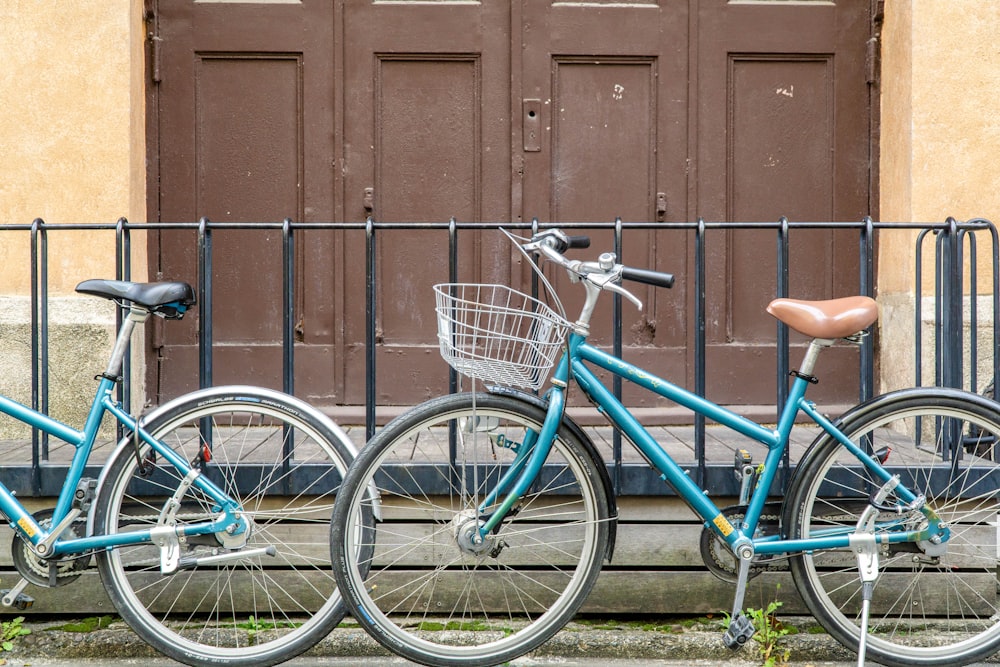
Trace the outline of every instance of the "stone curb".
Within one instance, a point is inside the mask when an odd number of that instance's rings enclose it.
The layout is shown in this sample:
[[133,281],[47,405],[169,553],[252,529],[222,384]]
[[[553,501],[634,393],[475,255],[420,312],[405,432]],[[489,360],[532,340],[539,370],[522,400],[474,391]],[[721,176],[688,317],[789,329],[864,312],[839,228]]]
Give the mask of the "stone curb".
[[[694,660],[710,661],[719,664],[752,666],[761,664],[756,645],[751,643],[738,652],[731,651],[722,645],[721,632],[708,623],[692,628],[673,626],[668,631],[638,629],[633,622],[603,622],[599,627],[587,623],[573,622],[530,655],[539,657]],[[64,660],[114,657],[124,659],[159,657],[159,653],[139,639],[123,621],[116,619],[106,628],[80,632],[63,629],[69,621],[64,619],[36,621],[29,617],[22,624],[32,632],[15,640],[12,651],[0,654],[0,658],[18,660],[40,656]],[[316,657],[369,657],[389,654],[360,628],[350,622],[343,624],[306,654]],[[794,662],[854,661],[856,656],[842,647],[828,635],[800,632],[781,639]],[[804,619],[803,623],[811,623],[811,619]]]

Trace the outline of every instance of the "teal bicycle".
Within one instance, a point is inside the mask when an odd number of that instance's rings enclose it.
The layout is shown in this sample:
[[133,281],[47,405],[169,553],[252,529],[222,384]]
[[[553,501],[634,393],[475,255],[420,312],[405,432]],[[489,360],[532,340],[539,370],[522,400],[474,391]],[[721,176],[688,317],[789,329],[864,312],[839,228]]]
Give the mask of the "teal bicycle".
[[[323,414],[292,396],[262,388],[235,386],[205,389],[176,398],[140,418],[132,417],[114,397],[133,330],[152,315],[179,320],[195,301],[192,287],[182,282],[143,283],[89,279],[76,287],[79,292],[116,301],[127,308],[107,368],[97,376],[97,391],[84,427],[78,430],[0,395],[0,411],[76,448],[54,508],[30,513],[8,488],[0,484],[0,509],[15,531],[11,555],[21,579],[0,598],[4,606],[25,609],[34,601],[25,592],[28,586],[57,587],[76,581],[96,561],[105,590],[122,618],[148,643],[171,658],[195,666],[259,667],[281,663],[313,646],[338,624],[345,612],[330,565],[330,521],[334,497],[355,451],[348,437]],[[107,414],[122,424],[126,432],[95,479],[84,475]]]
[[[762,426],[588,344],[591,315],[601,293],[609,290],[641,305],[622,285],[625,280],[670,288],[672,275],[622,266],[610,252],[593,261],[570,260],[563,253],[590,241],[549,230],[516,242],[525,254],[561,266],[587,293],[579,318],[569,322],[554,295],[552,307],[503,285],[452,284],[436,285],[439,340],[443,356],[460,374],[481,382],[487,389],[434,398],[395,419],[374,436],[352,464],[335,503],[333,556],[339,589],[354,617],[385,647],[415,662],[445,666],[495,665],[539,647],[575,615],[614,552],[618,513],[607,467],[586,432],[566,415],[567,390],[574,383],[704,522],[701,546],[708,568],[736,586],[731,621],[722,639],[733,649],[747,642],[755,630],[742,612],[747,580],[765,570],[790,569],[795,585],[814,617],[845,646],[886,665],[961,665],[981,659],[1000,648],[1000,467],[997,449],[1000,419],[996,404],[973,394],[938,388],[902,390],[860,404],[835,421],[827,418],[804,396],[816,372],[818,353],[842,339],[854,340],[877,320],[877,304],[866,296],[822,301],[774,300],[767,309],[773,316],[812,339],[775,426]],[[596,377],[600,371],[621,377],[758,442],[767,449],[762,466],[749,466],[738,506],[719,508]],[[797,464],[783,501],[769,498],[799,412],[817,424],[821,432]],[[542,387],[551,367],[555,370],[542,397],[529,392]]]

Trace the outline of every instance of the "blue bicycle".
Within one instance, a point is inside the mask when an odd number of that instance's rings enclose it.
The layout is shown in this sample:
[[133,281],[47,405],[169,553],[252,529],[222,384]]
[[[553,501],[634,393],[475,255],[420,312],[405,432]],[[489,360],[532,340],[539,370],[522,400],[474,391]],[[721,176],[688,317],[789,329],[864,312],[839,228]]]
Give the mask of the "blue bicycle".
[[[672,275],[622,266],[610,252],[593,261],[570,260],[563,253],[590,241],[549,230],[517,242],[524,252],[562,267],[587,293],[579,318],[569,322],[554,297],[554,308],[503,285],[449,284],[436,286],[440,345],[444,358],[463,375],[482,382],[486,389],[435,398],[394,419],[371,440],[352,464],[335,504],[333,553],[337,583],[352,614],[378,642],[410,660],[440,666],[496,665],[537,648],[571,619],[594,586],[604,561],[613,559],[618,511],[606,466],[587,433],[565,414],[568,387],[574,383],[704,522],[701,547],[708,569],[736,585],[731,622],[722,639],[733,649],[743,645],[755,631],[742,612],[747,580],[763,571],[790,569],[795,585],[816,619],[845,646],[886,665],[961,665],[981,659],[1000,648],[1000,512],[999,415],[995,403],[969,393],[943,389],[909,389],[875,398],[830,421],[805,396],[822,350],[842,339],[853,340],[877,320],[877,304],[866,296],[822,301],[775,300],[767,310],[812,341],[794,377],[777,426],[762,426],[588,344],[590,320],[600,293],[610,291],[639,303],[623,286],[623,280],[670,288]],[[762,466],[748,466],[739,505],[720,509],[597,378],[597,370],[619,376],[762,444],[767,450]],[[820,434],[797,464],[784,500],[768,498],[799,412],[820,426]],[[541,398],[525,390],[541,388],[552,365],[552,377]]]
[[[98,377],[97,391],[84,428],[76,429],[0,395],[0,411],[76,448],[54,508],[31,514],[5,485],[0,484],[0,508],[14,529],[13,560],[21,580],[1,596],[4,606],[24,609],[34,601],[24,592],[28,586],[55,587],[72,583],[96,561],[104,587],[119,613],[141,638],[166,655],[193,666],[259,667],[281,663],[313,646],[337,625],[345,613],[330,565],[330,521],[334,496],[355,450],[346,435],[324,415],[292,396],[261,388],[238,386],[210,388],[184,395],[136,419],[113,397],[133,330],[153,315],[179,320],[195,301],[191,286],[181,282],[142,283],[88,279],[76,288],[79,292],[116,301],[128,308],[106,369]],[[95,479],[85,477],[86,466],[99,436],[102,419],[110,413],[127,431]]]

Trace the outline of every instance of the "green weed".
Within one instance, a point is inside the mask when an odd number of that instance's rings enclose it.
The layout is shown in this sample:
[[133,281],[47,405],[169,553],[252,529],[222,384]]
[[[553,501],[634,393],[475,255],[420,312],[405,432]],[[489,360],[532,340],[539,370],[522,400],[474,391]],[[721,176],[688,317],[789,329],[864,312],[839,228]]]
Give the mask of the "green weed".
[[790,650],[780,645],[782,638],[789,634],[792,630],[783,626],[776,616],[776,612],[783,604],[779,601],[772,601],[764,609],[748,608],[745,613],[750,620],[755,630],[753,638],[757,643],[763,667],[783,667],[787,665],[790,657]]
[[256,641],[257,635],[265,631],[280,628],[294,628],[297,624],[289,622],[281,622],[279,623],[263,621],[251,615],[247,622],[243,623],[238,626],[246,630],[250,644]]
[[22,626],[25,617],[16,617],[14,619],[0,623],[0,647],[4,651],[11,651],[14,647],[15,640],[20,637],[31,634],[31,630]]

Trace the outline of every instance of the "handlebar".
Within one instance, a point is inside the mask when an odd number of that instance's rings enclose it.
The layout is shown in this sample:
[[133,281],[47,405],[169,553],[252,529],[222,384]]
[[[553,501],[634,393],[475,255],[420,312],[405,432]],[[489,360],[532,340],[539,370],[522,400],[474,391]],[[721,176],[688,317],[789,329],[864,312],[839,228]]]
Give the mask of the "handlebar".
[[618,285],[622,280],[626,280],[664,288],[672,288],[675,279],[673,274],[646,269],[632,268],[616,263],[616,256],[611,253],[602,254],[596,262],[585,262],[567,259],[562,253],[571,248],[589,248],[591,239],[587,236],[570,236],[558,229],[550,229],[533,236],[530,241],[522,246],[527,251],[538,251],[549,260],[561,266],[577,279],[582,279],[602,289],[618,292],[630,298],[641,308],[641,302]]
[[672,288],[674,283],[674,275],[670,273],[665,273],[649,270],[626,267],[622,267],[622,279],[646,284],[659,287]]
[[616,257],[611,253],[605,253],[595,262],[584,262],[568,259],[562,254],[572,248],[590,248],[590,236],[569,236],[560,229],[548,229],[532,236],[530,241],[522,246],[525,250],[540,252],[548,259],[580,277],[599,273],[622,280],[627,280],[657,287],[674,287],[674,274],[646,269],[638,269],[615,263]]

